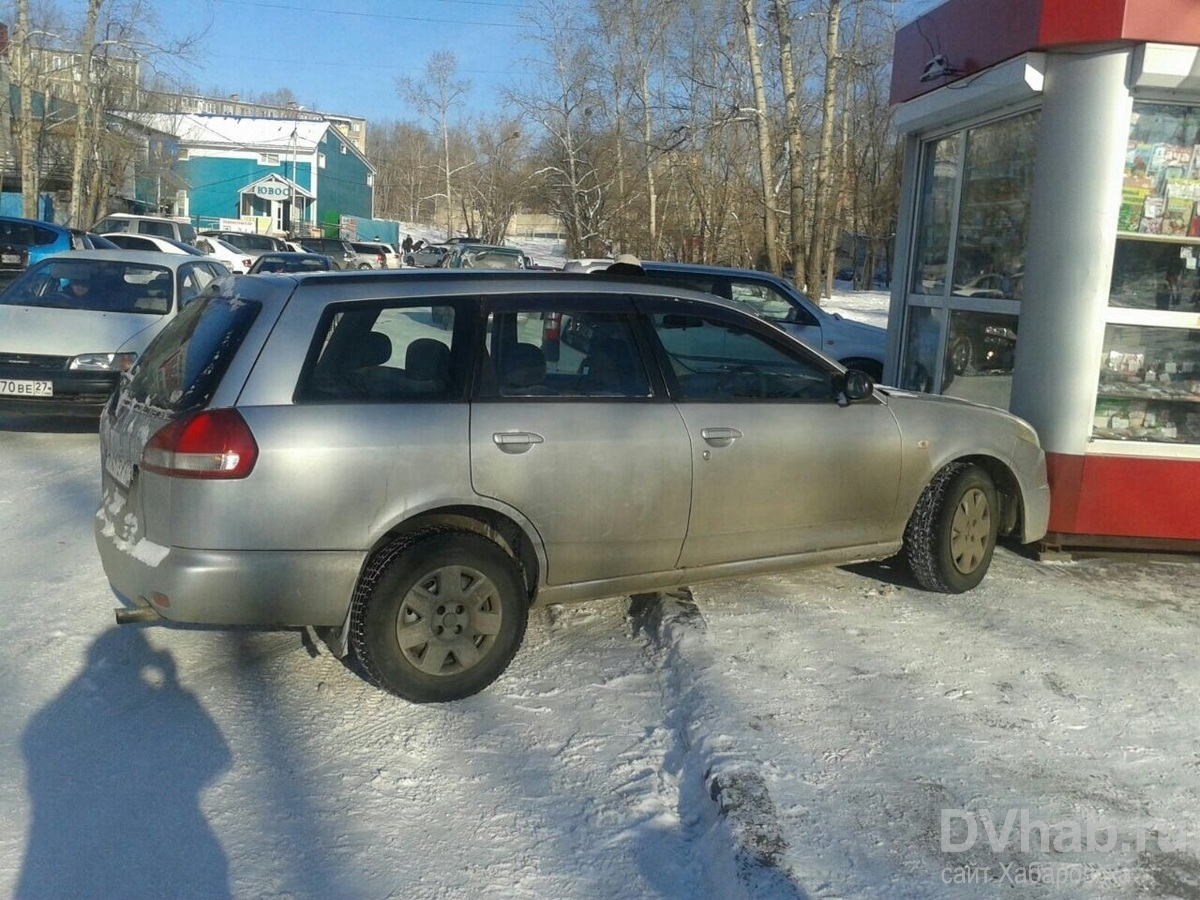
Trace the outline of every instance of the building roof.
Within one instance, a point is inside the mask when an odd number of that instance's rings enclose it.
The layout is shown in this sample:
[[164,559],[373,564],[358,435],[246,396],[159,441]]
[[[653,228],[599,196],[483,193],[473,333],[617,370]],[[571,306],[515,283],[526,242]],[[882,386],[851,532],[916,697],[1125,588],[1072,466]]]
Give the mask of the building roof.
[[169,114],[151,114],[139,118],[152,128],[177,135],[181,143],[192,146],[239,147],[254,151],[285,152],[295,147],[298,152],[313,152],[332,126],[328,121],[297,121],[289,119],[215,116],[198,114],[173,113]]
[[895,38],[891,87],[891,103],[906,102],[945,85],[974,76],[982,70],[1030,51],[1115,42],[1159,42],[1200,47],[1200,4],[1194,0],[947,0],[899,30]]

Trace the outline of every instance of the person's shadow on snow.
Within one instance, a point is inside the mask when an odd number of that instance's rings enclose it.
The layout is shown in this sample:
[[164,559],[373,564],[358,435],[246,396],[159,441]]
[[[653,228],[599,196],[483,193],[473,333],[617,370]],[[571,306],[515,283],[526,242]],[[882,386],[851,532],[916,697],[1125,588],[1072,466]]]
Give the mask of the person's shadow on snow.
[[227,858],[199,808],[199,790],[230,766],[231,755],[224,738],[192,693],[179,686],[172,654],[152,649],[141,630],[127,626],[110,629],[90,646],[85,669],[46,707],[32,717],[21,740],[32,816],[16,898],[115,898],[230,897]]

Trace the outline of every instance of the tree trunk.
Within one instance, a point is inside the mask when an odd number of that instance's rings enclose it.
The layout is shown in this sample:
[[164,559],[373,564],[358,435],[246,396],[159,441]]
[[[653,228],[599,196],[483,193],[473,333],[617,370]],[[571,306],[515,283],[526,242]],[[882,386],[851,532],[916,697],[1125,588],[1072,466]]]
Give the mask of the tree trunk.
[[794,63],[792,55],[791,26],[787,0],[774,0],[774,17],[778,33],[781,80],[784,93],[786,138],[788,153],[789,181],[789,230],[788,253],[793,265],[793,282],[799,287],[803,286],[805,269],[803,240],[804,234],[804,200],[803,167],[804,141],[801,129]]
[[810,237],[806,278],[809,296],[820,297],[824,282],[825,251],[829,233],[833,226],[830,220],[831,171],[833,160],[833,136],[837,91],[839,60],[838,48],[841,0],[830,0],[827,15],[825,78],[824,82],[820,145],[814,194],[813,230]]
[[75,106],[75,132],[73,144],[71,185],[72,189],[69,218],[71,224],[79,228],[86,228],[89,224],[82,221],[84,209],[83,162],[89,143],[92,105],[100,102],[92,77],[92,66],[96,24],[103,0],[89,0],[80,52],[81,70],[75,84],[74,96]]
[[763,74],[758,51],[758,34],[755,19],[755,0],[740,0],[744,27],[747,41],[747,49],[754,91],[762,198],[763,248],[769,270],[776,274],[780,273],[777,218],[773,201],[773,189],[772,144]]
[[17,0],[17,28],[19,36],[15,47],[19,61],[17,66],[19,81],[19,106],[17,124],[20,161],[22,200],[22,214],[25,218],[38,219],[38,197],[40,177],[36,163],[37,156],[33,131],[32,90],[32,50],[30,42],[29,0]]

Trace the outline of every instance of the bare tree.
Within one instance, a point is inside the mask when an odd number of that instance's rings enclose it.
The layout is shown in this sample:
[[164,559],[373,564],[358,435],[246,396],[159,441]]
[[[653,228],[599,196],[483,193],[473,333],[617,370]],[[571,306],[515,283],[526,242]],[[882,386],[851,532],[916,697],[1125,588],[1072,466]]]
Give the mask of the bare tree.
[[443,157],[441,170],[444,180],[444,194],[447,219],[446,224],[447,239],[453,237],[453,211],[452,176],[461,170],[451,168],[450,125],[450,112],[455,107],[461,107],[470,88],[469,82],[457,78],[458,63],[455,54],[450,51],[437,51],[427,59],[424,79],[418,82],[408,78],[397,78],[397,92],[412,103],[420,113],[431,119],[440,131]]
[[806,269],[807,288],[810,296],[820,296],[823,289],[826,264],[826,246],[831,231],[835,230],[830,214],[834,157],[833,137],[836,118],[837,91],[840,58],[839,49],[839,30],[841,14],[841,0],[829,0],[825,13],[826,31],[824,47],[826,59],[822,106],[820,144],[814,188],[814,206]]
[[93,132],[88,126],[92,120],[93,109],[99,100],[93,88],[93,58],[96,26],[103,0],[88,0],[86,18],[80,46],[80,77],[75,80],[74,98],[75,106],[75,123],[72,159],[70,223],[81,228],[87,227],[81,219],[85,195],[82,189],[84,157],[89,139]]
[[763,249],[770,271],[777,273],[781,271],[778,249],[778,219],[775,207],[773,161],[774,155],[763,71],[758,51],[758,27],[756,19],[755,0],[740,0],[742,21],[746,36],[747,50],[754,95],[754,120],[758,138],[758,159],[760,172],[762,195]]
[[510,101],[525,112],[527,119],[540,125],[547,135],[541,154],[540,174],[545,184],[547,206],[562,222],[567,235],[567,253],[571,256],[587,256],[595,254],[607,228],[607,198],[612,185],[611,175],[603,171],[598,158],[600,143],[597,136],[603,125],[593,121],[602,106],[595,90],[592,47],[579,36],[587,32],[577,20],[579,15],[575,7],[541,0],[531,12],[537,29],[535,39],[545,52],[531,63],[543,74],[529,89],[508,94]]
[[526,174],[523,170],[522,134],[519,122],[510,118],[481,123],[475,131],[475,152],[477,163],[470,184],[471,204],[479,219],[478,235],[487,243],[502,244],[512,219],[525,199]]
[[17,0],[17,35],[13,50],[14,73],[19,81],[19,105],[15,121],[17,133],[20,162],[22,197],[22,215],[27,218],[37,218],[40,179],[36,163],[33,106],[34,73],[32,63],[33,56],[32,51],[29,0]]

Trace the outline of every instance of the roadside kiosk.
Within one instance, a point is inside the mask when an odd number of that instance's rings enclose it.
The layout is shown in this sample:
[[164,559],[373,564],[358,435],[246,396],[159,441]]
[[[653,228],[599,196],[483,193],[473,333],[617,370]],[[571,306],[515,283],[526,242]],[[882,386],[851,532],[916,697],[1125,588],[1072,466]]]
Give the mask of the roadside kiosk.
[[948,0],[898,32],[890,93],[906,153],[885,382],[1009,408],[1036,426],[1047,453],[1052,499],[1049,546],[1200,549],[1200,4],[1194,0]]

